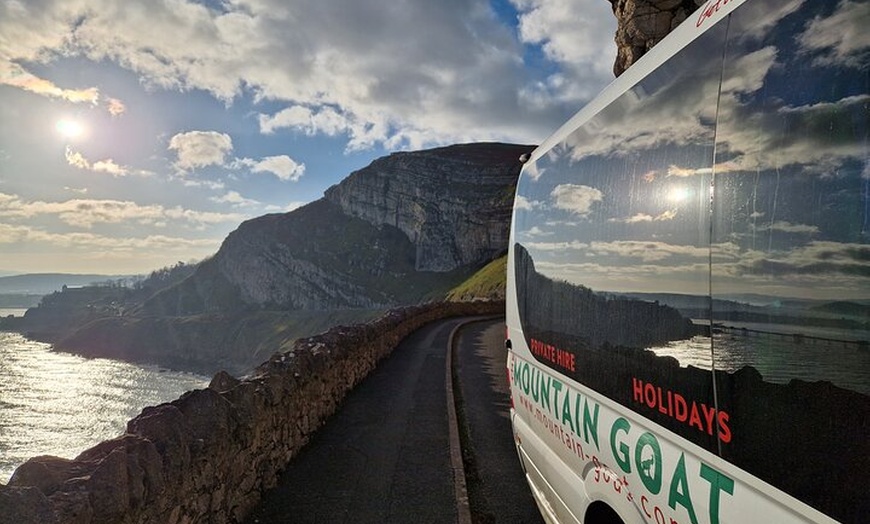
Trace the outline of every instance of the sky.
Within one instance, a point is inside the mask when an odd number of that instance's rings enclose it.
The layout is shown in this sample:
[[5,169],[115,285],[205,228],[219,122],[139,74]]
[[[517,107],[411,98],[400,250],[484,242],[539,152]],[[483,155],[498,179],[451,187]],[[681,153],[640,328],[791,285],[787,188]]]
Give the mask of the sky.
[[245,220],[268,213],[285,213],[321,197],[323,191],[382,155],[477,140],[539,144],[613,79],[615,18],[606,0],[289,0],[0,0],[0,274],[48,272],[139,274],[177,263],[200,260],[216,252],[225,236]]

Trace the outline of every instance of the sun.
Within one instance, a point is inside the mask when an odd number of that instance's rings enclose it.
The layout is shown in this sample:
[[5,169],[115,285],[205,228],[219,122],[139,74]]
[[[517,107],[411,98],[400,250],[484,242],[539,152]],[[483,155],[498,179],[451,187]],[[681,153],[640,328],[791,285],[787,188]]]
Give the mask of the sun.
[[682,186],[678,186],[670,189],[667,195],[668,200],[672,202],[677,203],[685,201],[689,199],[691,195],[690,190],[686,187]]
[[55,129],[64,137],[70,139],[74,139],[82,136],[85,130],[84,126],[80,122],[70,119],[61,119],[56,122]]

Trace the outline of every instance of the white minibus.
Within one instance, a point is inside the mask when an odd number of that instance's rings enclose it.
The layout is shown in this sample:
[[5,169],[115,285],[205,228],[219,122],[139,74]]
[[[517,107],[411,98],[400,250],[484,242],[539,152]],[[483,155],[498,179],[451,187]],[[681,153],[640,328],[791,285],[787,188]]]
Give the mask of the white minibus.
[[710,0],[533,152],[522,168],[515,199],[508,261],[507,340],[514,438],[525,475],[544,518],[549,523],[613,523],[702,524],[870,522],[870,122],[870,0]]

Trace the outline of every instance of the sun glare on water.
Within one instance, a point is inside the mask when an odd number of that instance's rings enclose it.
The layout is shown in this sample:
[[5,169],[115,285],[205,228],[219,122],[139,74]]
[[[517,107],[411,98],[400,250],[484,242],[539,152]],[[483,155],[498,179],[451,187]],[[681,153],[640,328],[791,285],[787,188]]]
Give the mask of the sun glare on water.
[[74,120],[68,119],[61,119],[56,122],[55,129],[65,138],[73,139],[81,136],[85,130],[82,124]]

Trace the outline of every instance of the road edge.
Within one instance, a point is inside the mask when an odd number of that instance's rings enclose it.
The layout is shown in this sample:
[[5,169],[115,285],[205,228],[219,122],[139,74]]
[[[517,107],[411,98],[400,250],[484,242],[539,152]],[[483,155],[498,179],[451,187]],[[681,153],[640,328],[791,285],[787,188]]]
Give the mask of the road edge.
[[453,360],[458,334],[461,329],[470,324],[504,317],[502,315],[466,318],[454,327],[449,336],[446,358],[446,372],[445,385],[447,400],[447,412],[451,463],[453,474],[458,524],[472,524],[471,512],[460,437],[453,382]]

